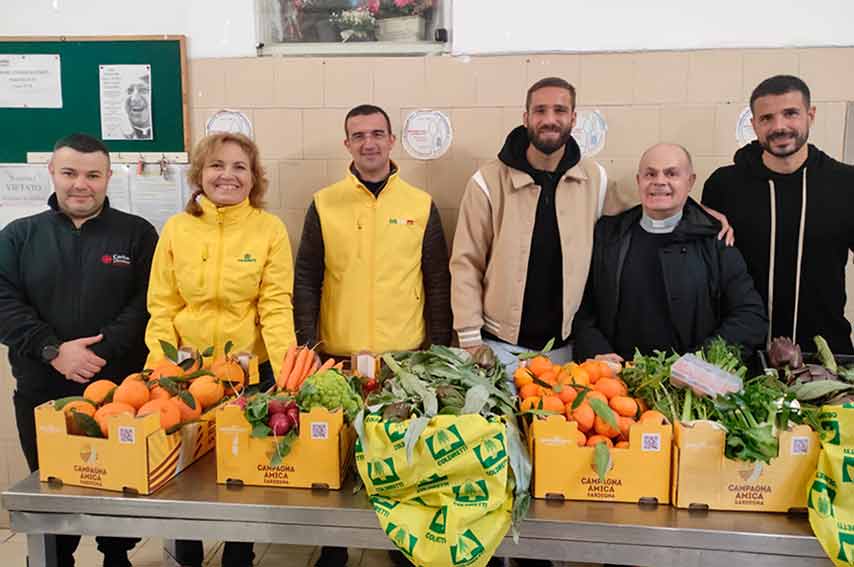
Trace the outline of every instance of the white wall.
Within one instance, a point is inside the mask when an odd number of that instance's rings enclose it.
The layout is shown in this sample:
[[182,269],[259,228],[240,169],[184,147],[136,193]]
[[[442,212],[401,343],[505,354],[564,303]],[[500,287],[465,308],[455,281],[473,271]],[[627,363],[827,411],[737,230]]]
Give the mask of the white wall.
[[453,5],[454,53],[656,50],[729,47],[854,46],[854,3],[850,0],[776,0],[769,2],[742,0],[721,0],[706,2],[687,0],[538,0],[498,2],[494,0],[456,0]]

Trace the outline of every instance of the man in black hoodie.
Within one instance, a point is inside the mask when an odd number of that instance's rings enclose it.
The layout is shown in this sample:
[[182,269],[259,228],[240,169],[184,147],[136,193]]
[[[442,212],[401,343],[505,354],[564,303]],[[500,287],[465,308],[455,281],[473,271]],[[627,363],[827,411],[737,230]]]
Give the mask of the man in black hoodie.
[[[57,141],[49,167],[55,190],[48,202],[51,210],[12,222],[0,232],[0,341],[9,347],[9,358],[17,384],[13,399],[21,445],[31,471],[38,469],[34,408],[51,399],[82,394],[88,382],[102,378],[117,380],[143,368],[147,353],[143,337],[147,321],[146,298],[149,273],[158,234],[151,224],[141,218],[110,208],[106,193],[111,171],[108,151],[100,141],[84,134],[74,134]],[[139,539],[98,537],[98,549],[104,553],[104,567],[129,567],[127,553]],[[59,566],[72,567],[79,536],[57,536],[57,558]]]
[[853,354],[850,323],[845,318],[845,271],[849,250],[854,249],[854,167],[840,163],[807,142],[816,107],[811,105],[809,87],[798,77],[781,75],[769,78],[758,85],[751,95],[752,124],[758,139],[737,151],[732,165],[717,169],[705,184],[702,200],[704,204],[726,214],[737,234],[736,245],[742,253],[758,290],[767,306],[769,322],[767,337],[790,336],[805,350],[815,351],[813,336],[821,334],[835,353]]

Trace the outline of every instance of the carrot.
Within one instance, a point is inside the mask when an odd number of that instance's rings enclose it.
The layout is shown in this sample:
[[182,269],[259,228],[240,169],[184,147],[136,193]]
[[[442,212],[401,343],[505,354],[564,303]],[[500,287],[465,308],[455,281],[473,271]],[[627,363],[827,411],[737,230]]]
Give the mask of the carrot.
[[333,366],[334,369],[341,371],[343,371],[344,367],[344,361],[342,360]]
[[326,361],[318,368],[317,373],[319,373],[323,372],[332,368],[335,363],[335,362],[334,358],[330,358]]
[[319,366],[317,360],[320,357],[314,358],[316,355],[313,349],[311,351],[311,362],[307,365],[308,367],[304,373],[300,378],[297,383],[296,387],[296,391],[299,390],[303,382],[317,370]]
[[277,390],[284,390],[289,376],[293,368],[296,357],[296,344],[294,343],[289,347],[283,360],[283,363],[276,381],[277,386]]
[[292,370],[288,377],[286,384],[286,390],[291,391],[295,391],[297,387],[299,379],[305,371],[305,367],[308,366],[310,358],[309,354],[311,351],[306,347],[300,347],[299,352],[297,356]]

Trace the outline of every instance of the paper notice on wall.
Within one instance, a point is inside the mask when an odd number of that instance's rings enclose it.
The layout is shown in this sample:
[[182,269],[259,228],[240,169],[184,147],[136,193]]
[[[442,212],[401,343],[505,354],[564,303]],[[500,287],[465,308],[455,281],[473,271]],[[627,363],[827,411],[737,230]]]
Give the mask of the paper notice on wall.
[[15,204],[25,206],[46,206],[47,201],[53,191],[53,187],[47,166],[42,164],[36,165],[12,164],[0,164],[0,202],[9,205]]
[[0,54],[0,108],[62,108],[61,69],[60,55],[56,54]]
[[154,140],[152,123],[152,104],[151,65],[99,65],[100,94],[101,134],[103,140]]
[[164,176],[159,170],[151,173],[135,174],[130,177],[130,198],[131,212],[149,220],[159,233],[168,219],[182,210],[184,205],[182,200],[184,192],[182,188],[184,167],[178,166],[169,166]]
[[117,209],[127,213],[131,212],[130,184],[130,178],[131,168],[127,165],[116,164],[112,166],[112,175],[108,186],[107,195],[111,208]]

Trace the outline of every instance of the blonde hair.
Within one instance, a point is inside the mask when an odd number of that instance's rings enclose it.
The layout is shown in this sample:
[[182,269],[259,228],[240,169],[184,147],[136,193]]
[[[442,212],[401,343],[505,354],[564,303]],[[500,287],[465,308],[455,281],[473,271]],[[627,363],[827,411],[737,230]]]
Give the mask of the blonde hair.
[[246,153],[249,159],[253,183],[249,196],[250,205],[260,209],[264,207],[263,199],[268,187],[268,180],[264,169],[261,164],[258,148],[254,142],[244,135],[236,133],[215,133],[205,137],[198,142],[191,153],[191,163],[187,174],[188,180],[194,190],[185,208],[186,212],[194,216],[201,216],[203,211],[197,200],[198,196],[204,193],[202,186],[202,175],[205,165],[210,159],[212,155],[226,143],[235,143]]

